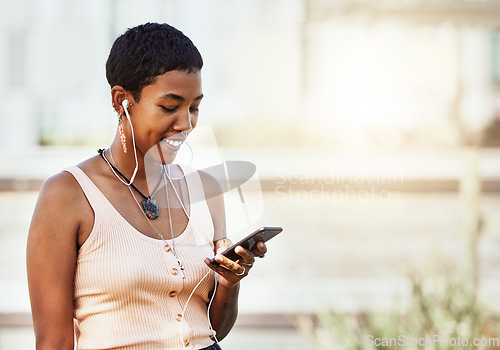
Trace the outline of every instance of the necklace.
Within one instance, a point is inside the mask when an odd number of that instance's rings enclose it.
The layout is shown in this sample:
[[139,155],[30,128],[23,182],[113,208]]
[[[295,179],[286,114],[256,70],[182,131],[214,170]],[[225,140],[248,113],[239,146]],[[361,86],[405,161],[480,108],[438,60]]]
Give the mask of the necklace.
[[[156,228],[151,221],[151,217],[146,211],[144,207],[144,199],[142,202],[142,206],[144,210],[141,211],[150,225],[153,229],[157,235],[165,244],[165,248],[164,248],[167,252],[171,250],[179,266],[181,274],[183,279],[185,278],[184,269],[182,262],[178,256],[176,251],[175,242],[173,231],[172,221],[170,209],[170,204],[167,185],[165,178],[166,178],[165,166],[162,165],[162,170],[161,177],[159,182],[155,188],[152,195],[156,192],[162,180],[165,182],[165,188],[167,199],[167,205],[169,213],[169,221],[172,240],[172,248],[163,236]],[[111,164],[104,155],[104,150],[100,149],[98,152],[110,167],[113,172],[117,175],[115,171],[121,176],[127,180],[116,167]],[[132,187],[139,193],[146,198],[134,185],[130,183],[127,187],[131,194],[138,207],[141,208],[141,206],[138,201],[131,188]],[[111,149],[109,149],[112,162],[116,165],[112,155]],[[156,210],[159,210],[154,199],[153,200],[156,206]],[[176,189],[173,187],[176,194],[178,196]],[[184,206],[179,198],[182,207],[184,208]],[[159,216],[157,214],[153,219],[157,218]]]
[[[104,154],[104,149],[99,149],[98,152],[105,161],[112,171],[117,178],[121,180],[120,177],[128,183],[122,182],[130,188],[131,185],[144,199],[141,202],[143,211],[148,218],[152,220],[156,219],[159,215],[159,209],[156,200],[152,197],[158,189],[162,179],[161,177],[155,188],[152,192],[150,196],[146,196],[132,183],[113,165],[108,161]],[[109,148],[110,155],[113,162],[116,165],[112,155],[111,148]],[[162,166],[162,176],[164,169]]]
[[[172,221],[170,212],[170,208],[168,196],[168,189],[166,189],[167,197],[167,205],[169,212],[169,219],[172,241],[172,249],[161,233],[158,231],[144,211],[143,213],[148,222],[153,229],[157,235],[165,244],[165,248],[172,251],[175,258],[179,266],[181,274],[183,279],[185,278],[184,272],[184,267],[176,252],[175,241],[173,234]],[[140,208],[141,207],[135,196],[133,192],[130,188],[130,186],[127,186],[134,200]]]

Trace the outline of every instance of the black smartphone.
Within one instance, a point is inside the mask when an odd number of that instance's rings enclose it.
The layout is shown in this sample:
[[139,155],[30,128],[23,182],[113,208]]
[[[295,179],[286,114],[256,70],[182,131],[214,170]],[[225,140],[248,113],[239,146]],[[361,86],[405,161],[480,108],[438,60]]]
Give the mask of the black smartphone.
[[[249,250],[253,250],[257,245],[259,241],[265,242],[269,240],[283,231],[283,227],[262,227],[260,228],[233,245],[221,253],[223,255],[229,259],[235,261],[242,257],[236,253],[235,249],[238,245]],[[219,262],[216,261],[214,257],[209,261],[213,265],[219,265]]]

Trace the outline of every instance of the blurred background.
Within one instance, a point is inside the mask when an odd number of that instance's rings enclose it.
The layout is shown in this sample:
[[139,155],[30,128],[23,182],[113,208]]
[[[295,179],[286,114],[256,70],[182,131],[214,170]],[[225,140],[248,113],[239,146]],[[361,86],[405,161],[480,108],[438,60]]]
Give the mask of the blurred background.
[[[410,337],[435,332],[451,336],[498,336],[495,330],[500,303],[500,0],[190,0],[186,1],[160,0],[0,0],[0,322],[0,349],[32,349],[34,345],[25,269],[25,248],[29,223],[41,183],[49,176],[96,154],[95,149],[108,147],[117,128],[105,74],[105,62],[114,39],[130,27],[146,22],[166,22],[182,30],[193,41],[204,57],[203,80],[204,99],[200,111],[200,124],[211,124],[222,160],[242,160],[256,164],[262,190],[245,193],[263,200],[263,216],[248,225],[248,232],[259,226],[283,226],[286,231],[268,244],[269,252],[242,283],[240,314],[235,330],[221,343],[225,349],[280,349],[346,349],[364,341],[364,336],[381,327],[378,334],[403,332]],[[414,313],[413,328],[403,329],[378,319],[381,314],[403,317],[419,306],[441,311],[438,317]]]

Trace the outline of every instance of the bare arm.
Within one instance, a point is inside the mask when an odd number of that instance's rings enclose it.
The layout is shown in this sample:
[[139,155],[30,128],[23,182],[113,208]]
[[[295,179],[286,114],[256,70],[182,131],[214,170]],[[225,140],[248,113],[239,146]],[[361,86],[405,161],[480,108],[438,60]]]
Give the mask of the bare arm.
[[[253,251],[249,251],[240,246],[234,250],[242,257],[235,262],[219,254],[215,256],[220,265],[215,267],[211,264],[209,259],[205,259],[205,263],[219,275],[218,280],[218,286],[214,298],[210,312],[210,317],[213,328],[217,331],[217,339],[220,341],[227,335],[234,325],[238,312],[238,299],[240,283],[241,279],[248,275],[248,273],[252,266],[256,256],[262,256],[266,253],[267,249],[263,242],[259,242],[257,248]],[[221,252],[232,245],[231,241],[224,239],[216,242],[215,248],[216,252]]]
[[28,281],[37,350],[73,350],[74,346],[73,321],[73,287],[77,253],[77,241],[81,215],[82,205],[88,205],[74,178],[69,173],[60,173],[47,180],[42,187],[33,216],[29,230],[27,246],[27,267]]
[[[235,251],[242,257],[236,262],[232,261],[220,255],[216,257],[221,266],[215,267],[209,263],[209,258],[205,261],[209,267],[218,273],[218,284],[214,298],[210,310],[210,317],[211,323],[217,334],[217,338],[219,341],[226,337],[234,325],[238,314],[238,309],[239,281],[247,275],[256,256],[263,256],[266,251],[265,244],[261,243],[255,251],[251,252],[239,246]],[[226,238],[226,232],[225,213],[223,195],[222,189],[216,180],[207,174],[200,172],[205,190],[205,196],[212,218],[214,226],[216,240],[214,246],[214,253],[220,252],[232,245],[231,241]],[[244,268],[242,263],[246,264]]]
[[[238,310],[239,281],[232,285],[226,285],[219,277],[218,286],[210,310],[210,318],[212,326],[216,331],[218,340],[222,340],[229,332],[232,328],[237,318]],[[208,174],[200,171],[200,175],[204,186],[205,194],[212,219],[214,227],[215,236],[214,249],[216,254],[218,249],[223,249],[231,244],[226,242],[226,231],[225,212],[223,194],[221,187],[217,180]]]

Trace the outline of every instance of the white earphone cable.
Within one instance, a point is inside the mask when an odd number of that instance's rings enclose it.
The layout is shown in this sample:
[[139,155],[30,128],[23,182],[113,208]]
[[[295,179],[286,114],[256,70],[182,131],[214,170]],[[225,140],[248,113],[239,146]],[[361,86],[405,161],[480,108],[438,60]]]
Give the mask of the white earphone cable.
[[[184,316],[190,301],[196,290],[202,282],[213,270],[209,270],[200,280],[190,294],[183,309],[181,316],[180,335],[182,343],[183,342],[182,327]],[[210,317],[210,309],[216,293],[218,280],[216,273],[215,275],[214,290],[211,298],[209,303],[207,307],[207,318],[209,325],[210,330],[211,330],[216,343],[218,344],[218,340],[216,336],[216,333],[211,324]],[[170,170],[167,165],[167,171],[162,172],[166,181],[168,178],[168,180],[173,189],[176,196],[186,216],[191,220],[176,188],[173,184],[171,180],[170,174]],[[193,221],[192,226],[195,232],[202,238]],[[183,170],[183,175],[181,178],[186,175]]]
[[121,179],[120,179],[124,184],[128,186],[128,185],[132,184],[136,176],[138,169],[138,163],[136,147],[135,141],[135,137],[130,115],[128,111],[128,99],[124,99],[122,102],[122,106],[124,107],[124,111],[129,122],[131,130],[132,136],[133,147],[135,160],[136,165],[132,176],[129,183],[126,182]]
[[[187,141],[188,140],[184,140],[183,143],[184,144],[186,144],[190,151],[191,156],[189,164],[189,166],[191,166],[193,161],[194,157],[193,149],[192,148]],[[184,172],[180,177],[170,177],[170,179],[175,180],[179,180],[183,179],[186,175]],[[165,164],[165,165],[169,170],[169,165],[171,164]],[[165,140],[164,142],[166,142]]]
[[[183,309],[181,316],[180,328],[179,331],[182,343],[184,343],[184,341],[182,331],[182,324],[184,320],[184,316],[185,314],[190,301],[196,290],[202,282],[212,271],[213,270],[209,270],[200,280],[194,288],[190,294]],[[217,275],[215,275],[215,279],[214,290],[208,305],[207,310],[207,318],[209,325],[210,330],[211,330],[216,343],[218,343],[218,340],[216,336],[216,333],[211,324],[210,317],[210,310],[212,302],[214,299],[217,287]]]

